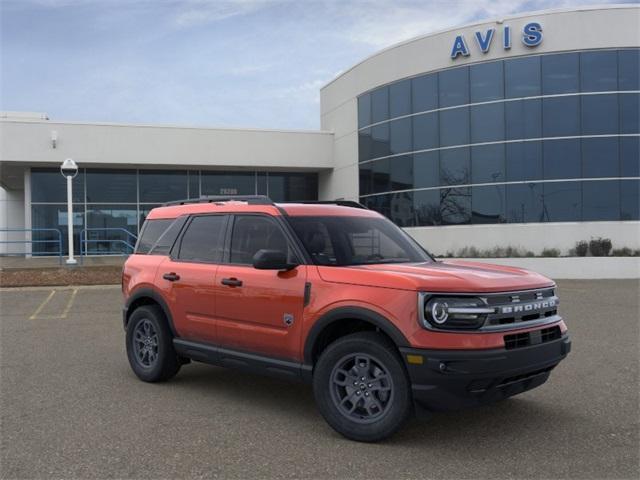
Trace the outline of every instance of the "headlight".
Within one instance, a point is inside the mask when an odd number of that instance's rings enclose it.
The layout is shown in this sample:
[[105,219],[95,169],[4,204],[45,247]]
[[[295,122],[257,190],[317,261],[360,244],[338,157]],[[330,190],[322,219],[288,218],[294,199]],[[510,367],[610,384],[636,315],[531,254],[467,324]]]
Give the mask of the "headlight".
[[488,307],[482,299],[475,297],[427,297],[424,305],[423,320],[423,326],[427,328],[450,329],[476,329],[483,325],[487,315],[495,312],[495,308]]

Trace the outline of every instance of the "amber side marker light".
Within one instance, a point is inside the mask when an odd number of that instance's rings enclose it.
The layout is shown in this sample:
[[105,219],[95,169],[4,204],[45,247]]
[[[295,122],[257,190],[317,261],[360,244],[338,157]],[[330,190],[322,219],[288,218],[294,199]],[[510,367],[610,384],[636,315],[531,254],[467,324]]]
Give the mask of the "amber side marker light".
[[410,364],[422,365],[423,363],[423,357],[420,355],[414,355],[408,354],[407,357],[407,362]]

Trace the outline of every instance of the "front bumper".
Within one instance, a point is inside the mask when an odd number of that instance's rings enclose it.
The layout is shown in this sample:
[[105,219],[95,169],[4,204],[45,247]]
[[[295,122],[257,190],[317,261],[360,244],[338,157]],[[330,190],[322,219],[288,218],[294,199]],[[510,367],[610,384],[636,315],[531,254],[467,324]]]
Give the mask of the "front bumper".
[[400,348],[411,381],[414,400],[421,406],[432,411],[452,410],[490,403],[530,390],[544,383],[548,378],[551,370],[570,353],[571,343],[569,336],[565,333],[561,338],[545,343],[509,350],[504,349],[480,350],[429,350],[410,348]]

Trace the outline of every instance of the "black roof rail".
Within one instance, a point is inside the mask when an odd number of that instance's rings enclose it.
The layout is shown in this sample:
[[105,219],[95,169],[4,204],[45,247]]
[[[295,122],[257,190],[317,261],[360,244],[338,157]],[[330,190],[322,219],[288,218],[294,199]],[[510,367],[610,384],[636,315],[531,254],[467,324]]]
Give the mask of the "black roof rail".
[[231,195],[227,196],[217,195],[211,196],[202,196],[197,199],[187,199],[168,202],[165,203],[161,206],[170,206],[205,203],[214,203],[232,201],[246,202],[253,205],[274,205],[274,202],[269,197],[262,195]]
[[280,203],[284,203],[313,204],[320,204],[335,205],[355,208],[364,209],[369,209],[366,206],[356,201],[340,199],[334,200],[327,200],[305,201],[278,202]]

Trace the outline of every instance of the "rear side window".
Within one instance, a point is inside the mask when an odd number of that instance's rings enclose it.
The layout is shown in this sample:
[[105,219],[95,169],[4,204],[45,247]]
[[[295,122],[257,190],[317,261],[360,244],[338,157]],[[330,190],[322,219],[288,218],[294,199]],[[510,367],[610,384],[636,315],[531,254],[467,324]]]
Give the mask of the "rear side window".
[[231,241],[230,263],[235,264],[252,264],[254,255],[261,249],[279,250],[285,253],[290,262],[295,257],[289,248],[285,234],[276,222],[267,217],[261,216],[237,216],[234,223]]
[[182,238],[178,255],[179,260],[212,263],[220,262],[222,257],[224,233],[227,217],[222,215],[195,216],[187,226]]
[[156,219],[154,220],[147,220],[142,229],[135,253],[142,254],[147,254],[156,242],[174,220],[175,219]]

